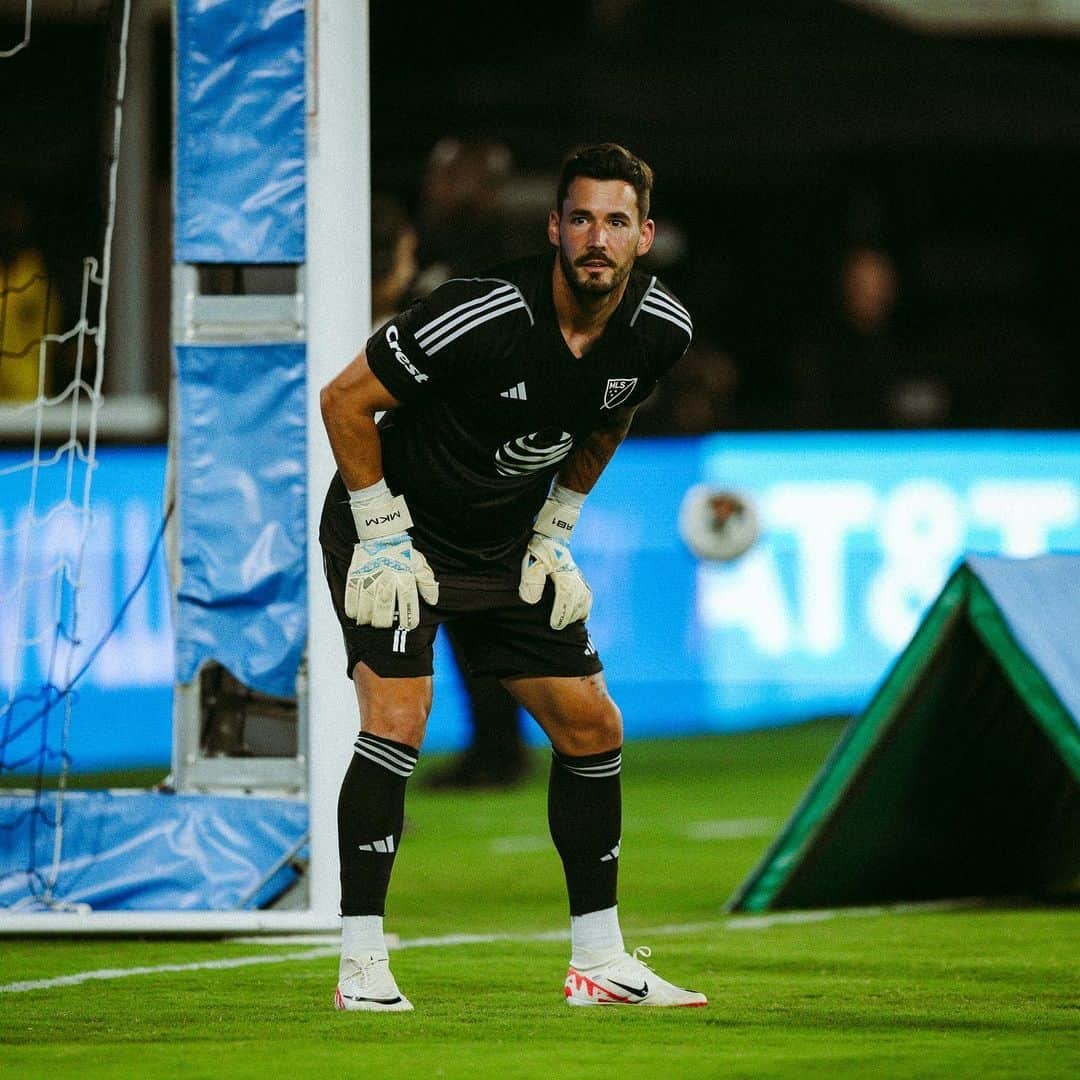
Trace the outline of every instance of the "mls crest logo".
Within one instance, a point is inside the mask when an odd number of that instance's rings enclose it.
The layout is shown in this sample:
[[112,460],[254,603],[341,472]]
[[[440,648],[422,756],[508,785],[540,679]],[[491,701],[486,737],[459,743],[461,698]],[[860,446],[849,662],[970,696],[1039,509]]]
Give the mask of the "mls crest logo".
[[607,383],[605,390],[602,408],[612,408],[624,402],[632,393],[638,382],[638,378],[610,378]]

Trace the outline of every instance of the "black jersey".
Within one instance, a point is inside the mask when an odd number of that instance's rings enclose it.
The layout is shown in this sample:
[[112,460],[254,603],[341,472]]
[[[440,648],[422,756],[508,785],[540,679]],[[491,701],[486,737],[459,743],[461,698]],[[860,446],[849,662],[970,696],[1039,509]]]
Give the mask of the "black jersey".
[[[561,460],[603,423],[606,412],[645,400],[661,376],[684,354],[693,333],[689,313],[656,278],[634,269],[623,297],[600,338],[581,359],[573,355],[558,328],[552,295],[553,254],[510,263],[475,278],[452,279],[376,331],[366,345],[370,370],[402,404],[379,421],[384,471],[390,490],[405,497],[414,520],[414,543],[427,557],[436,573],[466,580],[513,573]],[[355,542],[351,517],[342,505],[338,541]]]

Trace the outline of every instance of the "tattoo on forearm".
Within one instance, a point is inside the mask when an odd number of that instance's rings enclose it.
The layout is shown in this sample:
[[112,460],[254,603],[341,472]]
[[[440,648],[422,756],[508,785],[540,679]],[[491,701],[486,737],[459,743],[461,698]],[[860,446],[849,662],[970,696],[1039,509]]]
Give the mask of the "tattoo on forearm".
[[613,414],[610,424],[591,433],[588,438],[576,446],[560,470],[558,479],[560,483],[576,491],[587,493],[594,485],[628,432],[634,410]]

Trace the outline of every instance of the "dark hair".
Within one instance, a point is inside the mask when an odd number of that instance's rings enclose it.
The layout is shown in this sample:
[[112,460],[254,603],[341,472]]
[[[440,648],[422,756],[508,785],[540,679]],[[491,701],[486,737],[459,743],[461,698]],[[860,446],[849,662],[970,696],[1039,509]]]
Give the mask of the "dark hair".
[[575,178],[580,177],[601,180],[622,180],[632,185],[637,197],[640,220],[644,221],[649,214],[654,175],[649,165],[624,147],[615,143],[600,143],[575,150],[563,162],[557,190],[556,209],[560,214],[570,185]]
[[395,198],[385,195],[377,194],[372,196],[371,209],[371,272],[374,279],[385,277],[393,270],[398,244],[402,236],[413,228],[405,209]]

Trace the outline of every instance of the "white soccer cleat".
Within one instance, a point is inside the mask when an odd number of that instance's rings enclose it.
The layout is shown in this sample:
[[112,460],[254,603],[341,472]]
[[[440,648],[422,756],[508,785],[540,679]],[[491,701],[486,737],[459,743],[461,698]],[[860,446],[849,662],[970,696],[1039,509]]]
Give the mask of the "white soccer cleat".
[[372,955],[361,958],[348,957],[343,960],[335,995],[335,1009],[343,1011],[375,1011],[384,1012],[411,1011],[414,1007],[400,991],[390,970],[388,958]]
[[663,1007],[702,1007],[708,1004],[705,994],[675,986],[661,978],[638,957],[648,958],[652,952],[646,945],[635,949],[633,955],[625,953],[604,964],[580,970],[571,965],[565,981],[566,1004],[573,1006],[612,1005],[633,1005]]

